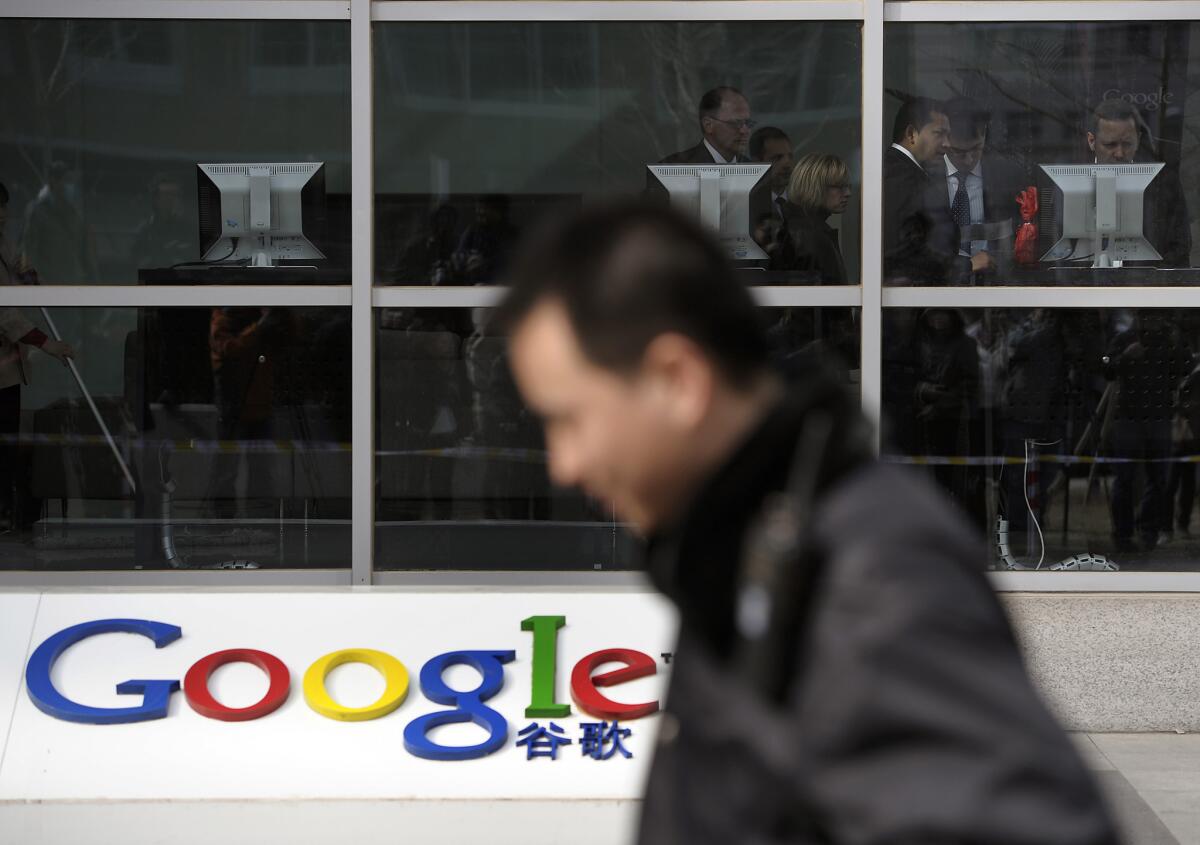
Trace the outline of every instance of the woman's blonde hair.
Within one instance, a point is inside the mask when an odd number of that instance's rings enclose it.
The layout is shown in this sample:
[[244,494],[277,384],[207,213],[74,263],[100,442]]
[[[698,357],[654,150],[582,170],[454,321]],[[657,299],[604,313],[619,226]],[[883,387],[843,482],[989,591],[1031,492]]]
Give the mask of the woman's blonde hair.
[[835,155],[812,153],[804,156],[796,162],[790,180],[787,193],[790,202],[807,210],[822,210],[825,206],[825,193],[828,186],[846,183],[849,179],[849,171],[844,161]]

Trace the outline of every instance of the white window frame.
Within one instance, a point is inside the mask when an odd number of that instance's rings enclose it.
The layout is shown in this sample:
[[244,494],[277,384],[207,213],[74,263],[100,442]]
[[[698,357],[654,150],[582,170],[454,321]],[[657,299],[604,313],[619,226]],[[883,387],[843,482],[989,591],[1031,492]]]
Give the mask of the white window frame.
[[[1140,0],[1136,3],[1027,1],[975,2],[856,0],[572,0],[507,2],[467,0],[0,0],[0,17],[349,21],[351,58],[352,268],[349,286],[55,286],[2,289],[4,303],[22,306],[101,307],[254,305],[350,307],[352,322],[352,395],[364,399],[353,408],[352,497],[350,567],[331,570],[39,572],[0,572],[0,586],[66,586],[164,587],[193,585],[243,587],[347,585],[456,585],[474,587],[644,586],[644,577],[636,572],[379,571],[374,568],[374,309],[386,307],[483,307],[494,305],[504,293],[497,288],[374,287],[372,25],[377,22],[430,21],[592,21],[849,20],[862,22],[862,157],[861,286],[753,287],[756,300],[765,306],[852,306],[861,308],[862,408],[878,429],[882,393],[881,328],[884,308],[955,307],[1200,307],[1200,288],[1075,288],[1053,287],[939,288],[883,288],[882,279],[883,46],[886,23],[997,21],[1099,21],[1200,19],[1200,6],[1190,0]],[[995,572],[992,583],[1001,591],[1200,591],[1200,573],[1103,573]]]

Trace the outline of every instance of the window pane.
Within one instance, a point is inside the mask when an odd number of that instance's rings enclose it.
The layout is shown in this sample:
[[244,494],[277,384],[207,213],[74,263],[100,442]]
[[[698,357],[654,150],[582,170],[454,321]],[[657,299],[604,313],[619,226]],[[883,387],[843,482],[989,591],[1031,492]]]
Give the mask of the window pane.
[[[50,20],[0,19],[0,110],[14,118],[0,125],[0,177],[10,199],[0,213],[0,283],[85,284],[336,284],[349,282],[349,23],[292,21]],[[197,164],[323,164],[312,176],[274,171],[266,183],[237,174],[203,177]],[[253,261],[277,265],[268,268],[247,266]]]
[[[252,561],[262,567],[346,567],[349,559],[350,395],[349,308],[102,308],[0,309],[3,337],[25,340],[0,342],[0,414],[3,456],[0,460],[0,509],[7,531],[0,536],[0,569],[212,568],[233,561]],[[86,395],[70,370],[40,349],[38,333],[52,334],[46,313],[71,346]],[[87,401],[89,394],[112,437],[116,455]]]
[[[485,569],[608,570],[638,567],[638,547],[608,506],[550,484],[540,424],[523,405],[507,367],[506,339],[486,333],[487,309],[384,309],[376,311],[377,394],[376,443],[377,500],[376,565],[384,569]],[[781,369],[793,375],[821,366],[858,392],[858,309],[842,308],[763,308],[774,356]]]
[[916,465],[939,483],[990,541],[989,564],[998,569],[1010,565],[997,551],[998,520],[1005,519],[1011,562],[1045,568],[1078,555],[1101,554],[1125,570],[1194,570],[1200,548],[1190,532],[1196,528],[1194,498],[1200,427],[1200,373],[1193,370],[1200,337],[1200,311],[1189,309],[933,309],[886,309],[883,339],[885,453],[898,462]]
[[[601,196],[641,194],[667,203],[669,190],[647,170],[647,164],[715,162],[702,141],[702,124],[714,149],[733,160],[771,162],[776,166],[752,190],[727,181],[725,199],[713,207],[718,218],[724,208],[728,248],[749,284],[845,284],[859,281],[859,182],[861,150],[860,24],[852,22],[767,22],[728,23],[594,22],[394,23],[376,25],[376,281],[381,284],[485,284],[497,282],[513,242],[541,218]],[[698,115],[703,94],[724,85],[741,91],[719,95],[705,122]],[[695,174],[673,191],[699,190]]]
[[[884,275],[889,284],[1068,284],[1195,284],[1199,245],[1192,224],[1200,204],[1200,120],[1193,95],[1200,72],[1200,22],[1132,22],[889,24],[885,30],[885,143],[900,142],[885,152]],[[917,98],[933,98],[936,109]]]

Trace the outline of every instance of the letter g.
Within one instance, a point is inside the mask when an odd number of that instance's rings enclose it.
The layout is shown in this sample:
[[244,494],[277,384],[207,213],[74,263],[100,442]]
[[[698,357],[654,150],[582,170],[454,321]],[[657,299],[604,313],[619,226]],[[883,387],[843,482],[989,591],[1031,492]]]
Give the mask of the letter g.
[[54,687],[51,676],[54,663],[70,647],[80,641],[100,633],[123,632],[139,634],[152,640],[158,649],[180,638],[182,632],[178,626],[140,619],[109,619],[87,622],[64,629],[45,640],[34,652],[26,667],[27,691],[34,705],[50,716],[67,721],[95,724],[114,724],[154,720],[166,717],[171,694],[180,688],[179,680],[129,680],[116,685],[117,694],[143,694],[141,706],[120,708],[104,708],[81,705],[66,698]]

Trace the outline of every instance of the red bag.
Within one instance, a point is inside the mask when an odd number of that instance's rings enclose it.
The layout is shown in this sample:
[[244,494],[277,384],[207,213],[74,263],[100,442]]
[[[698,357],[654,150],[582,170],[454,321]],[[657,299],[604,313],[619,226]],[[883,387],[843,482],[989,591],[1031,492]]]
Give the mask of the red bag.
[[1020,208],[1021,222],[1017,230],[1014,250],[1016,263],[1022,265],[1035,265],[1038,260],[1037,250],[1038,230],[1035,220],[1038,210],[1038,194],[1036,186],[1030,186],[1019,193],[1015,199]]

